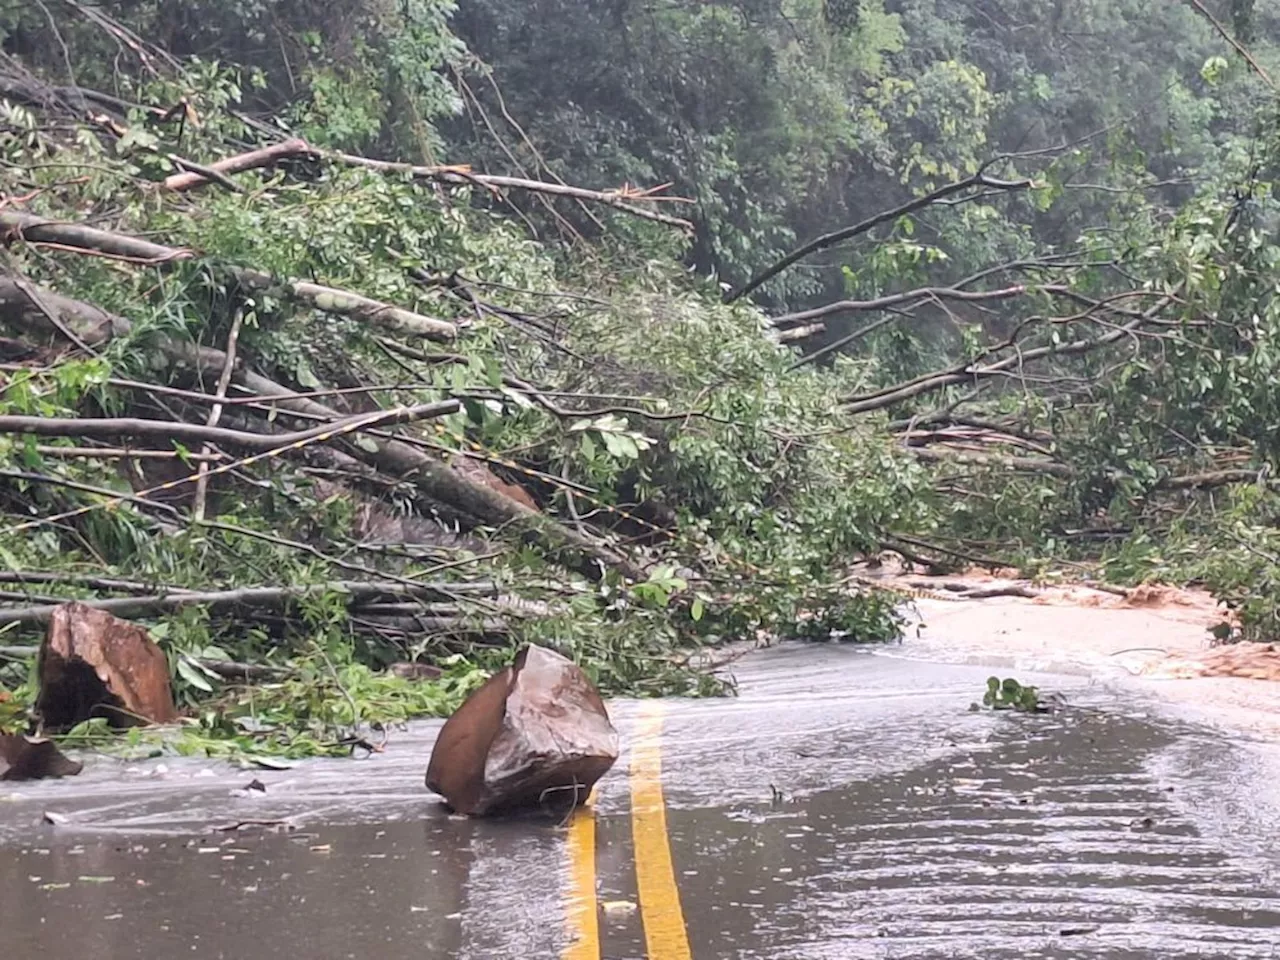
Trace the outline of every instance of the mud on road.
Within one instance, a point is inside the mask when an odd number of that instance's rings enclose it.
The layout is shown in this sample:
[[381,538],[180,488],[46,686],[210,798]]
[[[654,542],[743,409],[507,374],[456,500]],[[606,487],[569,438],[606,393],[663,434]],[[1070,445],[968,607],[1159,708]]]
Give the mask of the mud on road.
[[[449,816],[421,786],[437,723],[420,723],[368,761],[312,761],[287,771],[234,770],[223,764],[170,759],[129,765],[93,757],[76,780],[7,785],[0,792],[0,897],[5,955],[59,960],[84,957],[497,958],[814,958],[1256,958],[1280,956],[1280,856],[1276,847],[1276,743],[1247,724],[1213,725],[1148,687],[1085,668],[1015,675],[1066,695],[1071,708],[1050,717],[971,712],[992,666],[912,659],[937,653],[928,637],[876,652],[838,646],[781,647],[753,654],[736,665],[742,695],[732,700],[610,704],[625,743],[623,758],[599,785],[593,811],[566,825],[539,819],[489,823]],[[1022,656],[1008,640],[983,656]],[[42,823],[46,810],[66,822]]]

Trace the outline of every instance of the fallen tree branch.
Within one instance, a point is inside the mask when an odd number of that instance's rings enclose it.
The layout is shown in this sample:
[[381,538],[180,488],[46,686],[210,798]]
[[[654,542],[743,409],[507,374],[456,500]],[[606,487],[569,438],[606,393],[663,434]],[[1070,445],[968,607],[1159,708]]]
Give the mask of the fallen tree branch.
[[[305,281],[278,278],[250,268],[230,267],[229,272],[249,289],[273,292],[321,311],[345,316],[432,339],[447,340],[457,337],[456,325],[352,292]],[[48,245],[77,252],[103,255],[140,264],[161,266],[195,258],[196,252],[186,248],[169,247],[126,235],[76,224],[59,222],[11,210],[0,210],[0,226],[7,238]],[[23,292],[12,277],[0,278],[0,302]],[[102,312],[85,305],[89,312]]]
[[181,169],[218,184],[233,193],[245,193],[244,189],[222,173],[218,171],[186,159],[176,154],[167,153],[163,155],[171,162]]
[[209,182],[208,173],[223,175],[261,168],[294,156],[316,156],[342,165],[358,167],[384,173],[407,174],[413,178],[460,185],[478,185],[491,190],[513,189],[603,204],[631,215],[687,230],[694,229],[690,221],[656,212],[636,205],[642,201],[692,202],[685,198],[658,196],[656,190],[599,191],[552,182],[505,176],[473,173],[466,166],[425,166],[375,159],[333,151],[322,151],[297,138],[222,159],[208,165],[204,172],[197,169],[169,176],[163,182],[164,188],[171,191],[183,191]]
[[[1010,370],[1051,357],[1061,357],[1084,354],[1132,336],[1140,328],[1154,320],[1160,311],[1172,301],[1172,295],[1163,295],[1154,306],[1125,324],[1095,338],[1078,340],[1063,344],[1049,344],[1016,352],[1006,358],[981,366],[974,366],[975,361],[963,361],[948,369],[929,374],[870,393],[841,398],[850,414],[878,410],[929,392],[934,392],[956,384],[973,382],[1005,374]],[[1011,340],[988,349],[987,355],[1017,344]]]
[[185,588],[85,574],[56,571],[10,571],[0,571],[0,583],[33,584],[37,583],[81,586],[87,588],[139,594],[153,594],[162,588],[165,593],[192,592]]
[[[597,575],[596,563],[616,570],[632,580],[644,579],[643,571],[624,554],[486,486],[468,480],[447,465],[402,441],[378,438],[368,446],[347,444],[347,454],[379,471],[415,485],[423,496],[457,511],[476,523],[497,527],[516,527],[524,538],[540,543],[562,562],[589,575]],[[233,375],[233,383],[287,411],[324,419],[332,430],[332,422],[344,419],[337,411],[313,400],[296,396],[294,391],[253,371],[241,370]],[[225,352],[165,337],[156,346],[173,363],[189,366],[210,376],[217,376],[227,362]],[[111,316],[93,306],[59,297],[57,308],[70,311],[63,316],[93,321],[97,344],[128,333],[132,327],[125,319]],[[39,311],[25,311],[16,316],[48,336],[59,334]]]
[[196,254],[190,249],[167,246],[125,235],[74,223],[60,222],[8,209],[0,209],[0,225],[7,241],[20,240],[35,244],[45,244],[80,252],[94,253],[148,265],[161,265],[194,258]]
[[227,681],[254,682],[281,680],[297,674],[292,668],[270,665],[252,664],[234,661],[216,660],[201,658],[194,658],[196,663],[203,668]]
[[386,328],[435,340],[453,340],[457,334],[457,326],[453,323],[402,308],[349,291],[305,281],[274,278],[268,274],[244,268],[233,268],[231,272],[241,282],[251,289],[280,292],[287,298],[304,302],[318,310],[376,324]]
[[285,434],[260,434],[180,422],[131,418],[50,418],[34,416],[0,416],[0,434],[27,434],[70,437],[82,436],[116,438],[130,436],[180,441],[207,442],[256,451],[271,450],[289,445],[324,439],[327,434],[361,421],[369,428],[448,415],[461,408],[457,400],[451,400],[409,407],[398,407],[384,412],[385,416],[367,414],[334,422],[309,430]]
[[951,300],[970,302],[1007,299],[1031,292],[1062,293],[1066,288],[1052,285],[1046,286],[1015,285],[1010,287],[988,291],[970,291],[949,287],[926,287],[867,300],[842,300],[806,310],[770,318],[768,324],[775,327],[793,323],[805,323],[843,312],[869,312],[909,303],[914,301]]
[[[11,276],[0,276],[0,321],[13,328],[28,331],[39,331],[47,336],[48,343],[58,339],[71,339],[73,343],[82,342],[89,346],[99,346],[116,334],[122,334],[127,327],[117,330],[116,325],[124,322],[95,306],[63,296],[45,288],[38,288],[39,302],[55,316],[50,316],[27,296],[26,288],[31,289],[27,283]],[[67,337],[63,330],[64,326],[75,334],[74,338]]]
[[1032,458],[949,451],[926,447],[907,447],[905,449],[918,459],[931,462],[961,465],[998,466],[1014,470],[1042,473],[1066,479],[1077,477],[1079,472],[1069,465],[1046,460]]
[[822,235],[797,248],[752,278],[746,283],[724,296],[724,303],[731,303],[749,294],[806,256],[867,232],[878,226],[929,206],[955,194],[974,188],[1008,191],[1027,189],[1034,185],[1031,179],[1008,181],[988,177],[985,172],[989,164],[976,174],[944,186],[892,209],[873,216],[851,226]]
[[1202,489],[1241,483],[1277,482],[1273,479],[1267,480],[1262,471],[1255,469],[1228,469],[1176,476],[1170,476],[1158,482],[1158,486],[1164,489]]
[[[239,334],[244,312],[236,310],[228,335],[225,352],[226,358],[217,382],[215,392],[215,401],[208,414],[206,426],[213,428],[218,427],[223,410],[223,404],[234,367]],[[192,510],[193,518],[198,522],[202,521],[205,515],[209,468],[207,460],[202,460],[199,464]],[[213,452],[211,444],[205,443],[201,452],[206,456]]]
[[496,175],[471,173],[468,167],[454,166],[422,166],[405,163],[377,160],[339,152],[325,151],[320,155],[337,163],[388,173],[406,174],[414,178],[459,185],[479,185],[494,191],[513,189],[603,204],[631,215],[689,231],[694,229],[690,221],[637,206],[627,199],[691,203],[685,198],[649,196],[645,192],[601,191],[536,180]]
[[[1031,288],[1021,285],[994,291],[965,291],[952,288],[924,288],[898,295],[889,296],[870,301],[842,301],[786,317],[777,318],[777,322],[791,322],[796,318],[807,319],[806,314],[825,315],[830,312],[873,310],[887,310],[907,301],[913,301],[908,309],[913,309],[930,300],[939,301],[946,299],[974,302],[1005,299],[1024,294],[1031,290],[1048,291],[1049,287]],[[875,329],[883,326],[892,320],[891,316],[873,322],[797,360],[788,370],[793,370],[821,359],[864,337]]]
[[168,450],[136,449],[124,447],[96,447],[37,445],[36,452],[41,455],[57,458],[110,459],[145,460],[150,459],[180,459],[201,463],[215,463],[227,459],[224,455],[215,453],[207,454]]
[[775,341],[780,344],[795,342],[826,331],[826,324],[821,322],[802,325],[784,330],[774,332],[772,336]]
[[[134,597],[74,601],[125,618],[136,618],[171,612],[188,606],[204,606],[214,609],[241,607],[257,609],[280,609],[300,599],[320,593],[344,593],[349,604],[356,605],[362,599],[385,596],[445,599],[465,591],[474,594],[497,593],[496,585],[485,582],[472,584],[447,582],[412,584],[398,582],[336,581],[327,583],[278,587],[248,587],[223,591],[183,592]],[[0,609],[0,626],[12,623],[33,624],[46,623],[61,604],[47,604],[22,608]]]
[[[905,447],[917,459],[938,463],[1006,468],[1012,470],[1041,473],[1065,479],[1074,479],[1083,475],[1079,470],[1067,464],[1040,459],[955,451],[923,447]],[[1276,483],[1276,480],[1266,478],[1262,470],[1237,468],[1161,477],[1152,484],[1152,489],[1162,491],[1204,489],[1234,484],[1263,483]],[[1118,471],[1110,470],[1104,472],[1107,479],[1117,481],[1126,479],[1126,475]]]
[[207,165],[205,171],[194,168],[187,172],[170,175],[162,182],[163,188],[170,191],[179,192],[205,184],[210,180],[208,173],[227,175],[270,166],[283,159],[315,153],[305,140],[295,138],[262,148],[225,158]]

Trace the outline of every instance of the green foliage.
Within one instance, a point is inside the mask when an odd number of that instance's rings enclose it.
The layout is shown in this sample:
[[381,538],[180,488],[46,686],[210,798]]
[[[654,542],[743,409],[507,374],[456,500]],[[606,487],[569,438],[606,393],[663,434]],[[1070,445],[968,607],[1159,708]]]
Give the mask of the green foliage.
[[987,687],[983,697],[983,705],[993,710],[1012,710],[1024,713],[1045,713],[1050,711],[1050,707],[1042,701],[1037,687],[1023,685],[1014,678],[1007,678],[1002,681],[994,676],[987,679]]
[[288,680],[216,691],[176,727],[131,728],[122,735],[112,731],[103,717],[85,721],[56,739],[65,747],[90,748],[127,756],[192,755],[241,760],[276,757],[293,759],[318,756],[347,756],[354,752],[376,750],[380,746],[371,730],[386,736],[412,718],[449,715],[487,676],[472,664],[461,659],[439,680],[409,680],[371,670],[363,664],[348,664],[338,669],[320,659],[291,661],[294,673]]
[[[180,61],[187,69],[172,99],[149,100],[167,104],[186,96],[209,93],[208,78],[199,76],[199,67],[221,72],[231,65],[231,100],[295,125],[297,132],[323,145],[352,150],[397,148],[411,156],[430,156],[442,148],[433,124],[459,110],[459,100],[444,71],[461,60],[466,52],[447,24],[454,7],[452,0],[361,0],[337,5],[308,0],[110,0],[95,7],[94,15],[58,17],[55,38],[41,10],[14,4],[0,11],[0,37],[9,37],[12,52],[60,79],[148,101],[148,87]],[[122,54],[115,36],[128,36],[139,60],[133,65]]]

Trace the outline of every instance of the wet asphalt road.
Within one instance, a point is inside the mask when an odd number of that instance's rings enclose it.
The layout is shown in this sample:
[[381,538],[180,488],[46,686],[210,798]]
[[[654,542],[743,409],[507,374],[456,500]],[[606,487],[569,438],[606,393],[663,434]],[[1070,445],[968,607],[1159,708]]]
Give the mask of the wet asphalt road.
[[[955,958],[1280,958],[1280,853],[1276,841],[1279,754],[1270,743],[1238,740],[1168,715],[1159,705],[1078,676],[1018,676],[1065,694],[1072,706],[1060,715],[1028,717],[969,712],[990,669],[918,662],[832,645],[765,650],[738,663],[739,699],[610,707],[627,745],[661,722],[660,749],[624,755],[599,788],[593,834],[545,820],[474,822],[447,815],[421,785],[436,723],[416,726],[371,760],[312,762],[287,771],[239,770],[201,761],[93,762],[74,781],[0,785],[0,936],[4,956],[64,960],[146,957],[434,958],[785,958],[789,960]],[[656,837],[643,799],[661,786],[666,825]],[[595,902],[574,899],[585,866],[594,870]],[[589,909],[597,944],[573,939]],[[68,818],[59,826],[41,825],[45,810]],[[670,849],[665,892],[658,853]],[[286,824],[230,826],[286,818]]]

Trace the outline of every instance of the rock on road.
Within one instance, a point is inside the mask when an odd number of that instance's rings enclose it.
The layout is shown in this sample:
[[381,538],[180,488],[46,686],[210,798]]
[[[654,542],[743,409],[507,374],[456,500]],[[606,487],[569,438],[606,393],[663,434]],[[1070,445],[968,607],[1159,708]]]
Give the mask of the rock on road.
[[[313,761],[285,771],[240,771],[208,762],[166,760],[127,764],[92,758],[80,778],[0,787],[0,930],[6,955],[71,960],[87,957],[492,958],[648,958],[652,960],[926,958],[1280,958],[1280,851],[1275,843],[1279,753],[1271,740],[1229,734],[1129,685],[1098,682],[1082,672],[1016,676],[1066,695],[1071,707],[1051,717],[970,712],[992,668],[912,660],[912,643],[876,652],[844,646],[786,646],[754,653],[736,664],[741,696],[730,700],[613,702],[625,753],[598,787],[593,809],[564,826],[536,819],[487,823],[447,815],[421,785],[437,722],[416,725],[370,761]],[[66,822],[41,825],[46,810]]]

